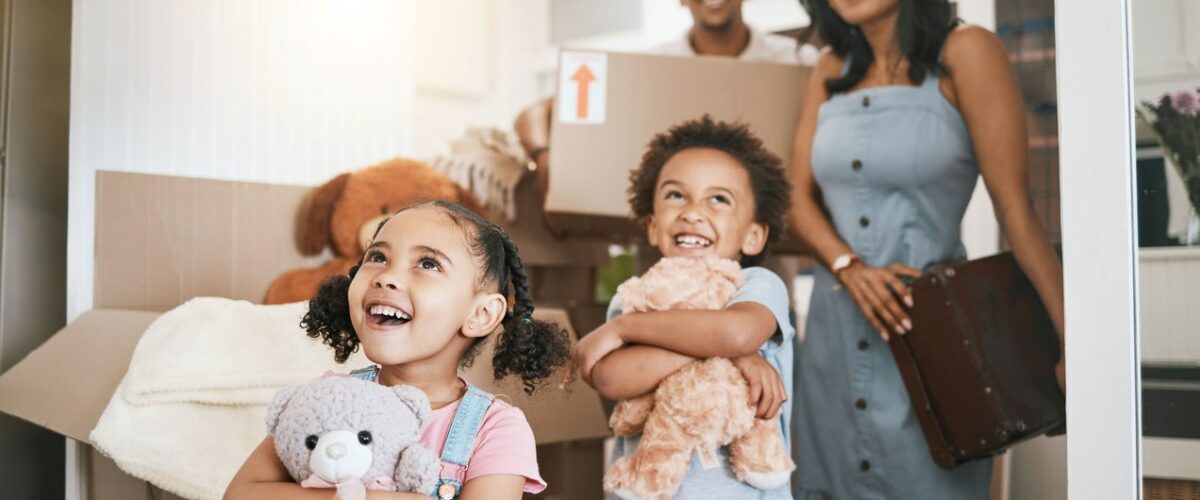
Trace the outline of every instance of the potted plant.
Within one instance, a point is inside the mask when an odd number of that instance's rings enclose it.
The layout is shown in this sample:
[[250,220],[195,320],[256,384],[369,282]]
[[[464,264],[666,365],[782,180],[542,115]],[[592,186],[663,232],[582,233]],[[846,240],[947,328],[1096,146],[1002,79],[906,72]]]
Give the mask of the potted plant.
[[1200,205],[1200,88],[1190,88],[1164,94],[1156,100],[1142,102],[1136,109],[1138,117],[1147,125],[1163,148],[1166,159],[1172,165],[1184,184],[1191,210],[1187,231],[1183,243],[1190,245],[1200,244]]

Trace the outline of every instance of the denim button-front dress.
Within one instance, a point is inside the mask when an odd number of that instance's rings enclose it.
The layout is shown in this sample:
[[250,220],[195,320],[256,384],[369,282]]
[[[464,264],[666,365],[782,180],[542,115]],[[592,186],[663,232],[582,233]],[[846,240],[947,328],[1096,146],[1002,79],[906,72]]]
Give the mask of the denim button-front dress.
[[[979,175],[966,124],[957,109],[940,93],[937,74],[930,74],[920,85],[874,87],[835,95],[821,105],[812,150],[812,170],[836,232],[867,265],[881,267],[896,262],[922,270],[932,264],[965,259],[966,253],[960,239],[960,224]],[[798,347],[795,368],[795,435],[798,452],[798,499],[987,499],[991,473],[991,460],[968,463],[948,472],[933,463],[891,352],[853,300],[824,267],[816,271],[804,342]]]

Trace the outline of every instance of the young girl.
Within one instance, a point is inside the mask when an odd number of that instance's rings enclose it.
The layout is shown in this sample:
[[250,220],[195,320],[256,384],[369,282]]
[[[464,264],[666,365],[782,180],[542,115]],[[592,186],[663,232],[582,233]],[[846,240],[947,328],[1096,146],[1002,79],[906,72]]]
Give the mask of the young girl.
[[[405,493],[368,491],[367,499],[428,499],[430,495],[461,500],[520,498],[523,492],[538,493],[547,486],[538,473],[533,432],[521,411],[470,385],[458,375],[458,367],[470,364],[488,334],[503,326],[492,360],[496,379],[511,374],[519,376],[529,394],[569,357],[569,341],[564,330],[533,318],[527,280],[516,246],[500,228],[465,208],[449,202],[431,201],[403,209],[382,222],[359,264],[346,276],[333,277],[322,285],[301,324],[313,338],[321,338],[335,350],[335,359],[343,361],[362,344],[367,358],[380,366],[352,373],[388,385],[412,385],[426,392],[433,409],[430,423],[423,429],[420,442],[443,458],[438,492]],[[270,436],[255,449],[228,486],[225,499],[331,499],[335,490],[302,488],[294,482],[279,459]],[[508,307],[509,284],[516,301],[511,311]],[[449,432],[457,434],[447,447]]]

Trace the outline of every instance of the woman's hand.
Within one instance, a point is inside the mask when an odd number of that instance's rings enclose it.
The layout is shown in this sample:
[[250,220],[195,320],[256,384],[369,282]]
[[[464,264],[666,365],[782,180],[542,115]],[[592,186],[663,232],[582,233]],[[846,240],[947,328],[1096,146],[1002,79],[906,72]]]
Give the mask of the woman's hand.
[[787,394],[782,380],[776,369],[758,353],[732,359],[733,363],[739,370],[749,385],[749,404],[757,407],[756,417],[760,419],[771,419],[777,416],[781,407],[787,400]]
[[918,279],[922,274],[919,270],[896,263],[884,268],[867,267],[862,261],[857,261],[838,272],[837,277],[874,327],[885,341],[890,340],[889,332],[904,334],[912,330],[912,322],[900,304],[902,300],[907,307],[912,307],[913,301],[910,290],[898,277],[905,276]]

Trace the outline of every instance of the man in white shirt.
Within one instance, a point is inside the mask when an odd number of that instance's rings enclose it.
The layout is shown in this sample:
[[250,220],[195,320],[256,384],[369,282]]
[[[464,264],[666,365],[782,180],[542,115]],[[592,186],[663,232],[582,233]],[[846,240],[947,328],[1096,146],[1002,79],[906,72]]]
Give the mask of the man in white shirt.
[[652,48],[650,52],[668,55],[690,56],[703,55],[736,57],[740,60],[812,65],[819,55],[817,49],[809,45],[797,47],[797,41],[789,37],[767,33],[748,26],[742,19],[742,0],[680,0],[690,10],[693,20],[693,26],[676,39]]
[[[819,55],[817,49],[809,45],[798,47],[795,40],[784,36],[765,33],[750,27],[743,21],[742,8],[743,0],[679,0],[690,10],[694,25],[677,39],[649,49],[648,52],[667,55],[733,57],[748,61],[813,65]],[[549,176],[548,155],[549,135],[553,96],[539,101],[523,110],[515,120],[514,127],[526,152],[536,164],[535,176],[537,190],[541,198],[545,199]]]

